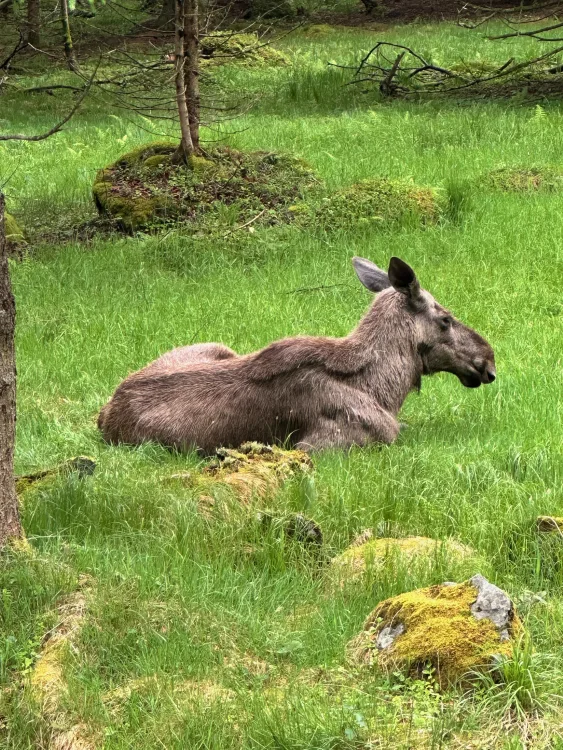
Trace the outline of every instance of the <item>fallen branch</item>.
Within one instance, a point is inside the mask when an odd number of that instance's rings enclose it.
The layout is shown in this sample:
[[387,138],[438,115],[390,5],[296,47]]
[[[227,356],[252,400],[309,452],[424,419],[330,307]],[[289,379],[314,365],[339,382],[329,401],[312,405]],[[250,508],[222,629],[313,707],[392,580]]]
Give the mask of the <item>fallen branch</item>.
[[249,226],[259,219],[266,211],[267,209],[266,207],[255,216],[245,223],[241,225],[236,227],[225,234],[224,239],[231,235],[235,232],[243,229]]
[[18,140],[19,141],[30,141],[35,142],[44,140],[48,138],[61,130],[64,126],[73,116],[79,108],[89,92],[95,78],[99,64],[99,61],[95,70],[85,87],[82,94],[70,111],[63,119],[47,132],[39,135],[31,136],[23,134],[12,134],[4,135],[0,134],[0,141]]

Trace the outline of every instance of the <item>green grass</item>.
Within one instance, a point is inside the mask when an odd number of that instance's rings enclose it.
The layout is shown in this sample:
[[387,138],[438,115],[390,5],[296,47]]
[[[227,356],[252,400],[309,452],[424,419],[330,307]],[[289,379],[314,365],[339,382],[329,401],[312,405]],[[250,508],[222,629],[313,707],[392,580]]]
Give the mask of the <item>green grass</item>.
[[[375,95],[343,88],[344,75],[324,63],[357,61],[375,34],[341,29],[328,41],[291,37],[284,46],[295,56],[292,69],[224,69],[224,84],[263,94],[253,111],[219,131],[233,147],[281,149],[308,158],[331,190],[369,177],[411,178],[449,194],[452,216],[435,227],[322,234],[293,227],[262,229],[221,241],[170,230],[162,236],[100,239],[91,243],[41,244],[39,230],[94,215],[89,192],[96,170],[162,130],[93,99],[63,133],[38,144],[0,144],[0,181],[7,179],[8,208],[37,236],[30,256],[11,265],[18,309],[18,472],[43,468],[81,452],[95,457],[99,467],[91,479],[61,478],[25,494],[22,517],[34,555],[6,557],[0,570],[1,704],[0,745],[14,749],[44,746],[46,732],[30,694],[21,690],[20,677],[32,668],[44,632],[52,627],[56,602],[75,587],[79,573],[89,573],[97,583],[79,646],[65,661],[68,716],[97,728],[104,748],[234,748],[292,750],[461,747],[470,741],[486,747],[558,747],[563,673],[563,547],[537,538],[532,527],[537,514],[563,515],[561,239],[563,235],[563,194],[504,194],[483,191],[476,178],[498,166],[555,165],[563,161],[561,106],[547,103],[539,116],[535,107],[508,101],[470,103],[379,103]],[[353,327],[371,300],[352,274],[350,257],[361,254],[384,266],[393,253],[412,263],[425,287],[494,344],[499,377],[494,386],[471,392],[447,374],[425,380],[421,394],[408,398],[402,417],[410,427],[393,446],[317,456],[314,491],[294,481],[269,503],[281,512],[302,510],[322,524],[328,553],[341,552],[359,530],[371,526],[381,534],[451,536],[475,547],[483,559],[482,572],[520,601],[537,658],[522,650],[505,669],[504,683],[486,683],[470,698],[456,691],[441,697],[430,684],[357,671],[346,662],[345,646],[380,599],[417,587],[466,577],[478,571],[441,559],[422,569],[398,568],[355,590],[329,591],[320,565],[296,544],[262,531],[250,513],[210,522],[198,513],[195,492],[168,477],[198,465],[198,458],[177,456],[155,447],[111,448],[100,442],[94,417],[123,377],[170,348],[195,341],[221,341],[240,352],[252,351],[279,337],[301,333],[343,335]],[[386,31],[386,38],[407,41],[442,61],[530,54],[531,41],[496,46],[451,25],[419,25]],[[68,106],[68,97],[7,95],[2,126],[30,132],[48,128]],[[144,677],[130,696],[112,705],[109,692]],[[301,287],[330,287],[302,293]]]

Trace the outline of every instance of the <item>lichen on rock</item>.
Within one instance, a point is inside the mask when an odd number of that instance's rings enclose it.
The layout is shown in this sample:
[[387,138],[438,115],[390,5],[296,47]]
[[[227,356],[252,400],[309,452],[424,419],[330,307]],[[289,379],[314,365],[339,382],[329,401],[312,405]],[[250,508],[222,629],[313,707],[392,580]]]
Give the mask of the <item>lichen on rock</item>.
[[353,640],[349,646],[351,658],[361,663],[375,665],[382,670],[391,672],[397,669],[418,677],[429,666],[434,668],[437,681],[444,687],[464,679],[471,672],[489,668],[498,657],[511,655],[514,638],[520,635],[523,629],[510,600],[505,593],[478,575],[461,584],[449,583],[408,592],[381,602],[366,620],[362,633]]
[[337,577],[342,583],[353,583],[362,581],[368,574],[382,570],[385,565],[394,563],[399,559],[405,563],[431,561],[441,556],[446,556],[448,560],[459,561],[473,557],[475,553],[471,548],[452,539],[440,540],[425,537],[413,536],[402,538],[370,538],[366,530],[363,534],[367,539],[359,544],[355,541],[351,546],[331,561],[330,573],[332,577]]
[[302,160],[292,156],[267,152],[253,152],[245,153],[224,147],[212,149],[205,156],[192,154],[187,164],[174,162],[172,156],[178,147],[172,143],[158,142],[138,147],[98,172],[93,187],[94,202],[100,214],[111,217],[122,230],[129,232],[154,228],[167,221],[202,223],[207,216],[210,225],[217,225],[218,207],[232,206],[240,221],[252,220],[265,225],[291,221],[294,217],[288,208],[305,190],[318,182],[309,166]]

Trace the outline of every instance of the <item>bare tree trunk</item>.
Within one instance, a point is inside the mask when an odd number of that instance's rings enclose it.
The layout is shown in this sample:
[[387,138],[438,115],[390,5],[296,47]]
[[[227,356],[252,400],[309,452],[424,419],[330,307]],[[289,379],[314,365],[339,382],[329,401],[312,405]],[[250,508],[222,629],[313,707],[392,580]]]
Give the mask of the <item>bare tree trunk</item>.
[[14,457],[16,408],[15,391],[16,377],[14,339],[15,327],[15,304],[10,281],[4,223],[4,197],[0,192],[0,546],[4,545],[9,539],[22,537],[22,532],[15,486],[13,461]]
[[76,57],[72,41],[69,18],[69,11],[68,0],[61,0],[61,22],[62,26],[65,56],[70,70],[75,73],[79,73],[79,66]]
[[185,42],[186,0],[175,0],[175,76],[176,98],[181,130],[181,143],[172,160],[177,162],[188,159],[194,151],[194,146],[191,133],[190,120],[186,95],[185,68]]
[[190,130],[194,151],[199,151],[200,104],[199,81],[199,33],[198,0],[185,0],[185,31],[187,68],[186,95]]
[[35,47],[40,47],[40,0],[28,0],[27,5],[27,26],[26,39],[28,43]]
[[160,13],[155,23],[156,26],[163,29],[167,29],[171,30],[175,19],[175,0],[163,0],[163,1]]

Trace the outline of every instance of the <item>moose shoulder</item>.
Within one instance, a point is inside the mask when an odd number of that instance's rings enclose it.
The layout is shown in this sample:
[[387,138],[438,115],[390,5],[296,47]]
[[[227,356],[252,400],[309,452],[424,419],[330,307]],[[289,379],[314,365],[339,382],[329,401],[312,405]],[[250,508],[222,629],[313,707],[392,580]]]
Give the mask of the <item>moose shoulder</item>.
[[495,381],[494,353],[486,340],[456,319],[420,286],[413,269],[398,258],[391,258],[387,274],[365,258],[353,258],[354,267],[362,284],[378,296],[355,330],[345,338],[297,337],[277,341],[257,352],[242,357],[221,344],[204,344],[177,348],[124,380],[100,414],[98,424],[107,442],[135,444],[151,440],[182,450],[196,448],[208,454],[220,446],[236,446],[251,440],[267,443],[286,441],[307,450],[393,442],[399,432],[398,413],[408,393],[420,386],[421,376],[443,371],[453,373],[468,388]]

